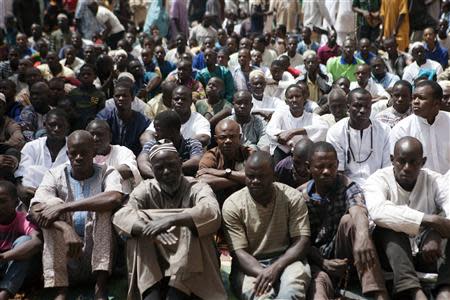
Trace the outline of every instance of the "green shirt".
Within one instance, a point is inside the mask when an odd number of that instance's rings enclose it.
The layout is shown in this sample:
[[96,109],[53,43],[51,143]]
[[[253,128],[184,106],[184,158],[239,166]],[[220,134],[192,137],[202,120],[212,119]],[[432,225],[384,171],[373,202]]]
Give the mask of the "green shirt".
[[337,80],[339,77],[343,76],[348,78],[351,82],[356,80],[355,72],[358,65],[362,65],[365,62],[355,57],[352,64],[346,64],[341,55],[340,57],[336,57],[330,58],[327,62],[327,70],[333,77],[333,81]]
[[221,111],[226,108],[230,108],[231,109],[233,108],[232,104],[227,101],[224,99],[213,105],[210,105],[207,100],[208,99],[203,99],[201,100],[200,100],[195,103],[196,111],[201,114],[201,115],[206,117],[207,114],[210,114],[211,117],[215,115]]
[[[380,0],[353,0],[353,2],[352,6],[355,7],[371,12],[375,12],[380,10]],[[360,14],[358,14],[357,18],[357,22],[358,26],[364,25],[368,25],[364,17]]]
[[195,79],[201,83],[206,88],[207,84],[212,77],[217,77],[223,80],[225,88],[225,94],[224,96],[227,101],[231,103],[233,102],[233,97],[235,90],[234,82],[233,77],[230,71],[226,68],[222,66],[216,65],[216,69],[212,72],[209,71],[207,67],[198,72]]

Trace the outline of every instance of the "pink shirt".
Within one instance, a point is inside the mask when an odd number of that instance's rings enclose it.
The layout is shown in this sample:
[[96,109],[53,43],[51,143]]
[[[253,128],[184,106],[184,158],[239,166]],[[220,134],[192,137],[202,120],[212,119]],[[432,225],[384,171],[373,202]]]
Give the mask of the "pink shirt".
[[0,223],[0,252],[2,253],[11,249],[14,242],[17,238],[23,235],[28,235],[38,228],[29,222],[26,218],[26,212],[16,212],[16,216],[13,221],[9,224],[5,225]]

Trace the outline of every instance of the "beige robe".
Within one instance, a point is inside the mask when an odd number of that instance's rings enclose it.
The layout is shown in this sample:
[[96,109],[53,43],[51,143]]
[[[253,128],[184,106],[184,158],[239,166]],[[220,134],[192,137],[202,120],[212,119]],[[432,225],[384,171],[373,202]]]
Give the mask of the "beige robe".
[[[219,205],[211,188],[206,184],[183,177],[179,191],[172,197],[163,192],[155,179],[144,181],[131,193],[128,204],[113,215],[113,223],[120,235],[128,237],[127,246],[128,278],[129,282],[128,299],[133,300],[141,299],[144,292],[164,277],[170,277],[169,285],[189,294],[193,294],[203,299],[227,299],[226,293],[221,280],[219,262],[212,235],[219,229],[221,221]],[[138,221],[146,221],[184,212],[191,215],[199,235],[194,234],[186,227],[176,228],[173,232],[178,238],[177,244],[172,246],[164,246],[156,243],[148,237],[131,237],[132,226]]]
[[[86,269],[90,269],[89,273],[96,271],[106,271],[110,272],[112,268],[112,259],[113,241],[111,221],[111,212],[107,212],[97,213],[89,212],[86,219],[84,241],[82,256],[75,261],[83,265],[79,274],[70,274],[72,279],[78,281],[87,278],[76,278],[79,277],[84,277]],[[62,232],[52,228],[42,229],[44,239],[43,256],[42,261],[43,265],[44,287],[65,287],[69,285],[68,262],[67,256],[68,248],[64,241]],[[44,177],[31,202],[31,206],[38,203],[44,203],[48,205],[55,205],[67,202],[74,201],[74,197],[73,192],[68,181],[69,172],[65,172],[69,165],[65,164],[49,170]],[[114,169],[103,166],[94,165],[99,170],[93,175],[97,177],[93,185],[91,181],[91,196],[102,192],[111,191],[123,192],[122,191],[120,174]],[[71,225],[72,223],[72,213],[67,213],[61,219]]]

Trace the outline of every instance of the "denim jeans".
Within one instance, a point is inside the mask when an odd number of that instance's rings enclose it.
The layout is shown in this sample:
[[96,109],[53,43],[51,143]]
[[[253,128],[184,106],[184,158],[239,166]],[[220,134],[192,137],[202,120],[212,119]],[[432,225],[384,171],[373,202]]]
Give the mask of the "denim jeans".
[[[22,286],[25,279],[28,274],[31,263],[33,258],[25,260],[0,262],[0,273],[2,278],[0,282],[0,289],[8,291],[12,295],[16,294]],[[30,240],[31,240],[31,236],[24,235],[17,238],[13,243],[13,248],[14,248]]]

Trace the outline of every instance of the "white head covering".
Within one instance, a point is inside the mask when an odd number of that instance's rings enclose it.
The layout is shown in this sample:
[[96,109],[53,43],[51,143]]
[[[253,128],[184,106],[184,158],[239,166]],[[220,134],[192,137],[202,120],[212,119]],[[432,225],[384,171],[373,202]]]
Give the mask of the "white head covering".
[[256,77],[259,76],[261,76],[265,78],[265,76],[264,72],[259,69],[258,69],[251,71],[249,74],[249,80],[251,80]]
[[118,79],[122,78],[126,77],[124,78],[129,78],[133,83],[135,82],[135,78],[134,77],[131,73],[127,72],[123,72],[118,75]]
[[2,102],[6,103],[6,98],[4,94],[2,93],[0,93],[0,101],[4,101]]

